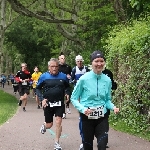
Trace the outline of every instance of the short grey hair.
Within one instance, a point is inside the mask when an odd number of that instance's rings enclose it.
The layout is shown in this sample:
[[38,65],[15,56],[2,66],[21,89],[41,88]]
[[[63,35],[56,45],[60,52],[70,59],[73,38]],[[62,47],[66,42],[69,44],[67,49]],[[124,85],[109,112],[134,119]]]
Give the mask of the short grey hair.
[[51,58],[48,62],[48,67],[50,65],[51,61],[53,61],[59,64],[59,60],[56,58]]
[[20,64],[22,65],[20,66],[25,65],[27,68],[27,64],[24,62]]

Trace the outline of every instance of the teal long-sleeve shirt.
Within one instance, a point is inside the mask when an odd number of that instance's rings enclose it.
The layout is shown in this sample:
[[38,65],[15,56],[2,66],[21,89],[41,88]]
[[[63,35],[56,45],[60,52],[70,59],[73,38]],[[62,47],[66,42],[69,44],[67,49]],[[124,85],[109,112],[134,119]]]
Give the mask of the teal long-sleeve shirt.
[[[71,101],[75,108],[82,113],[84,113],[87,108],[93,107],[97,107],[104,106],[104,113],[108,112],[107,111],[107,109],[113,110],[114,106],[114,105],[111,101],[111,85],[112,87],[111,79],[106,75],[102,73],[100,74],[99,75],[94,73],[92,69],[90,72],[88,72],[82,76],[81,76],[73,90],[71,97]],[[80,99],[80,103],[79,101]]]

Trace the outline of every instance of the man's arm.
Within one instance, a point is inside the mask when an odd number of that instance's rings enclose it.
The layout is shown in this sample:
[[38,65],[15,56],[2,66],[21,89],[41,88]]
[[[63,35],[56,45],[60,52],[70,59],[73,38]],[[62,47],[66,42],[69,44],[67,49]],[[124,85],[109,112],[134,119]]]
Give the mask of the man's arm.
[[43,74],[39,77],[38,82],[36,86],[36,88],[41,90],[43,86],[44,82],[43,84],[44,81],[43,76]]
[[70,65],[69,68],[69,75],[71,76],[72,69]]
[[72,70],[71,76],[71,80],[72,82],[75,81],[75,76],[76,68],[75,66]]

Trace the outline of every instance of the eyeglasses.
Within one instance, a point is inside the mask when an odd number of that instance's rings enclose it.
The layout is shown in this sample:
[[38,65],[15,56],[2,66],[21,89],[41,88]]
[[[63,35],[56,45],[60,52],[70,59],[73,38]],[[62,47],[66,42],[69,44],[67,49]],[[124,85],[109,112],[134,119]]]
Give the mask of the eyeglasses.
[[23,67],[27,67],[25,66],[20,66]]
[[83,62],[81,61],[76,61],[79,62]]
[[60,66],[49,66],[52,68],[58,68]]

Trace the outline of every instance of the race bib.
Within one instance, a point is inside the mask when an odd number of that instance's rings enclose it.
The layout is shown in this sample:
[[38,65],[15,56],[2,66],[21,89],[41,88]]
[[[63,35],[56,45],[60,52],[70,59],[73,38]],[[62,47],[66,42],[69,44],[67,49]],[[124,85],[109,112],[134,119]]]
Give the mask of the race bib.
[[25,81],[21,83],[23,84],[21,85],[27,85],[27,82]]
[[104,108],[102,105],[101,107],[95,108],[91,108],[89,109],[94,110],[88,115],[88,119],[97,119],[103,117],[104,117]]
[[57,102],[55,102],[53,103],[49,102],[50,107],[59,106],[61,106],[61,101]]

